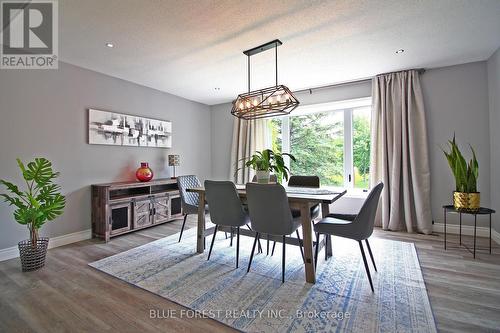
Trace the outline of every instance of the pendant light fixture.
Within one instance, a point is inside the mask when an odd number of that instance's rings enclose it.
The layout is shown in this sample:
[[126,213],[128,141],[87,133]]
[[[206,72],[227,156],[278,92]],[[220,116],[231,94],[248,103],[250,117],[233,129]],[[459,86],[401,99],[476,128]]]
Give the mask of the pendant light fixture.
[[[243,52],[247,56],[248,62],[248,92],[240,94],[233,103],[231,114],[235,116],[246,120],[271,117],[288,114],[298,106],[299,102],[288,87],[284,85],[278,85],[278,74],[277,51],[277,47],[283,44],[277,39]],[[250,68],[250,57],[257,54],[273,48],[275,49],[276,82],[275,86],[257,90],[251,91]]]

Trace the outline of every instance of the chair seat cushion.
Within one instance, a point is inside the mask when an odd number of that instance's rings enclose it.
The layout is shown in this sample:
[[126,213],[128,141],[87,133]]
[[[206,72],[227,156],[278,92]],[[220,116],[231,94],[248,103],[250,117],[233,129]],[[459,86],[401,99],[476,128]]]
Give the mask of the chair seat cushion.
[[[183,214],[198,214],[198,206],[188,205],[190,204],[185,204],[183,208],[184,208]],[[209,212],[208,204],[205,204],[205,214],[208,214]]]
[[219,225],[227,227],[234,227],[234,228],[238,227],[242,227],[248,224],[251,224],[251,222],[250,218],[248,214],[245,214],[245,215],[244,219],[239,222],[241,224],[237,225],[231,225],[219,224]]
[[[314,219],[318,217],[319,217],[320,211],[320,209],[319,204],[312,206],[310,210],[311,218]],[[291,209],[292,216],[293,218],[297,218],[300,217],[300,209],[294,209]]]
[[355,214],[342,214],[330,213],[332,214],[328,214],[327,217],[331,217],[331,218],[343,220],[348,221],[354,221],[357,215]]
[[326,217],[314,225],[314,231],[322,234],[326,234],[348,238],[353,239],[358,239],[357,235],[356,228],[353,228],[353,222],[330,217]]

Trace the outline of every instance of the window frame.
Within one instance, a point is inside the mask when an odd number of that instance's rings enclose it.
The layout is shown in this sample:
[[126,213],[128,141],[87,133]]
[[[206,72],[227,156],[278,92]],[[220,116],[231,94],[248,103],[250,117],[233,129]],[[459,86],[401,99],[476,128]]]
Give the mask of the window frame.
[[[290,117],[302,116],[305,115],[318,113],[343,112],[344,148],[343,160],[344,178],[344,187],[349,190],[354,189],[354,163],[353,140],[353,113],[357,108],[372,107],[372,98],[369,97],[355,99],[345,100],[327,103],[315,104],[311,104],[303,106],[299,106],[294,113],[286,116],[281,116],[281,129],[282,153],[290,153]],[[285,156],[285,165],[290,169],[290,161],[289,157]]]

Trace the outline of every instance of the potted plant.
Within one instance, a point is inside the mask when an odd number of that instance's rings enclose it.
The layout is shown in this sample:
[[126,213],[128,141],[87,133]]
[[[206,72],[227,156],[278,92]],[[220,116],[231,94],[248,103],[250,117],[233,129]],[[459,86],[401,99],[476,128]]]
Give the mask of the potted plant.
[[4,201],[15,207],[14,216],[15,220],[22,225],[26,225],[30,233],[30,239],[19,242],[18,245],[20,253],[20,257],[23,271],[30,271],[38,269],[44,266],[49,239],[47,238],[39,237],[38,231],[46,221],[51,221],[62,214],[65,206],[65,197],[59,193],[60,186],[53,183],[54,179],[58,177],[59,173],[53,171],[51,162],[44,158],[36,158],[25,166],[20,159],[16,159],[23,178],[26,184],[26,188],[22,190],[16,185],[5,180],[0,179],[0,183],[6,187],[10,194],[0,194]]
[[478,163],[474,149],[470,146],[472,153],[472,159],[467,163],[458,146],[456,143],[454,135],[453,140],[449,140],[450,152],[443,150],[455,179],[456,185],[453,195],[453,202],[455,209],[459,209],[471,211],[479,210],[480,206],[480,194],[477,190],[477,181],[479,173]]
[[279,180],[283,179],[288,180],[289,173],[290,171],[288,167],[286,167],[283,156],[288,156],[294,161],[296,160],[294,156],[290,154],[286,153],[276,153],[270,149],[266,149],[262,151],[263,152],[258,151],[250,157],[241,159],[246,161],[244,166],[250,167],[256,171],[256,175],[258,183],[269,183],[270,176],[270,172],[274,172]]

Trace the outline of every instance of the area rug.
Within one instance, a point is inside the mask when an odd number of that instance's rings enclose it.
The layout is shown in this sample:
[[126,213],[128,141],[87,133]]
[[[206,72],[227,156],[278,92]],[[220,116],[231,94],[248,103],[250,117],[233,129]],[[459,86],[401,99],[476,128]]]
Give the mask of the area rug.
[[357,242],[333,237],[333,256],[325,261],[323,252],[318,263],[317,281],[314,285],[305,282],[302,260],[299,250],[292,245],[287,246],[286,257],[286,282],[281,284],[281,244],[277,244],[274,256],[266,255],[266,241],[262,242],[263,252],[255,256],[250,273],[246,272],[253,239],[241,236],[239,269],[235,269],[235,247],[230,247],[222,232],[217,237],[211,259],[207,261],[208,250],[203,254],[196,254],[196,234],[193,228],[183,234],[182,242],[178,244],[178,235],[173,235],[98,261],[88,265],[110,275],[184,306],[190,310],[180,313],[165,313],[166,309],[152,309],[151,317],[165,317],[202,315],[221,322],[235,329],[246,332],[436,332],[435,323],[414,244],[373,238],[371,244],[378,270],[376,273],[369,262],[373,274],[375,293],[371,292]]

